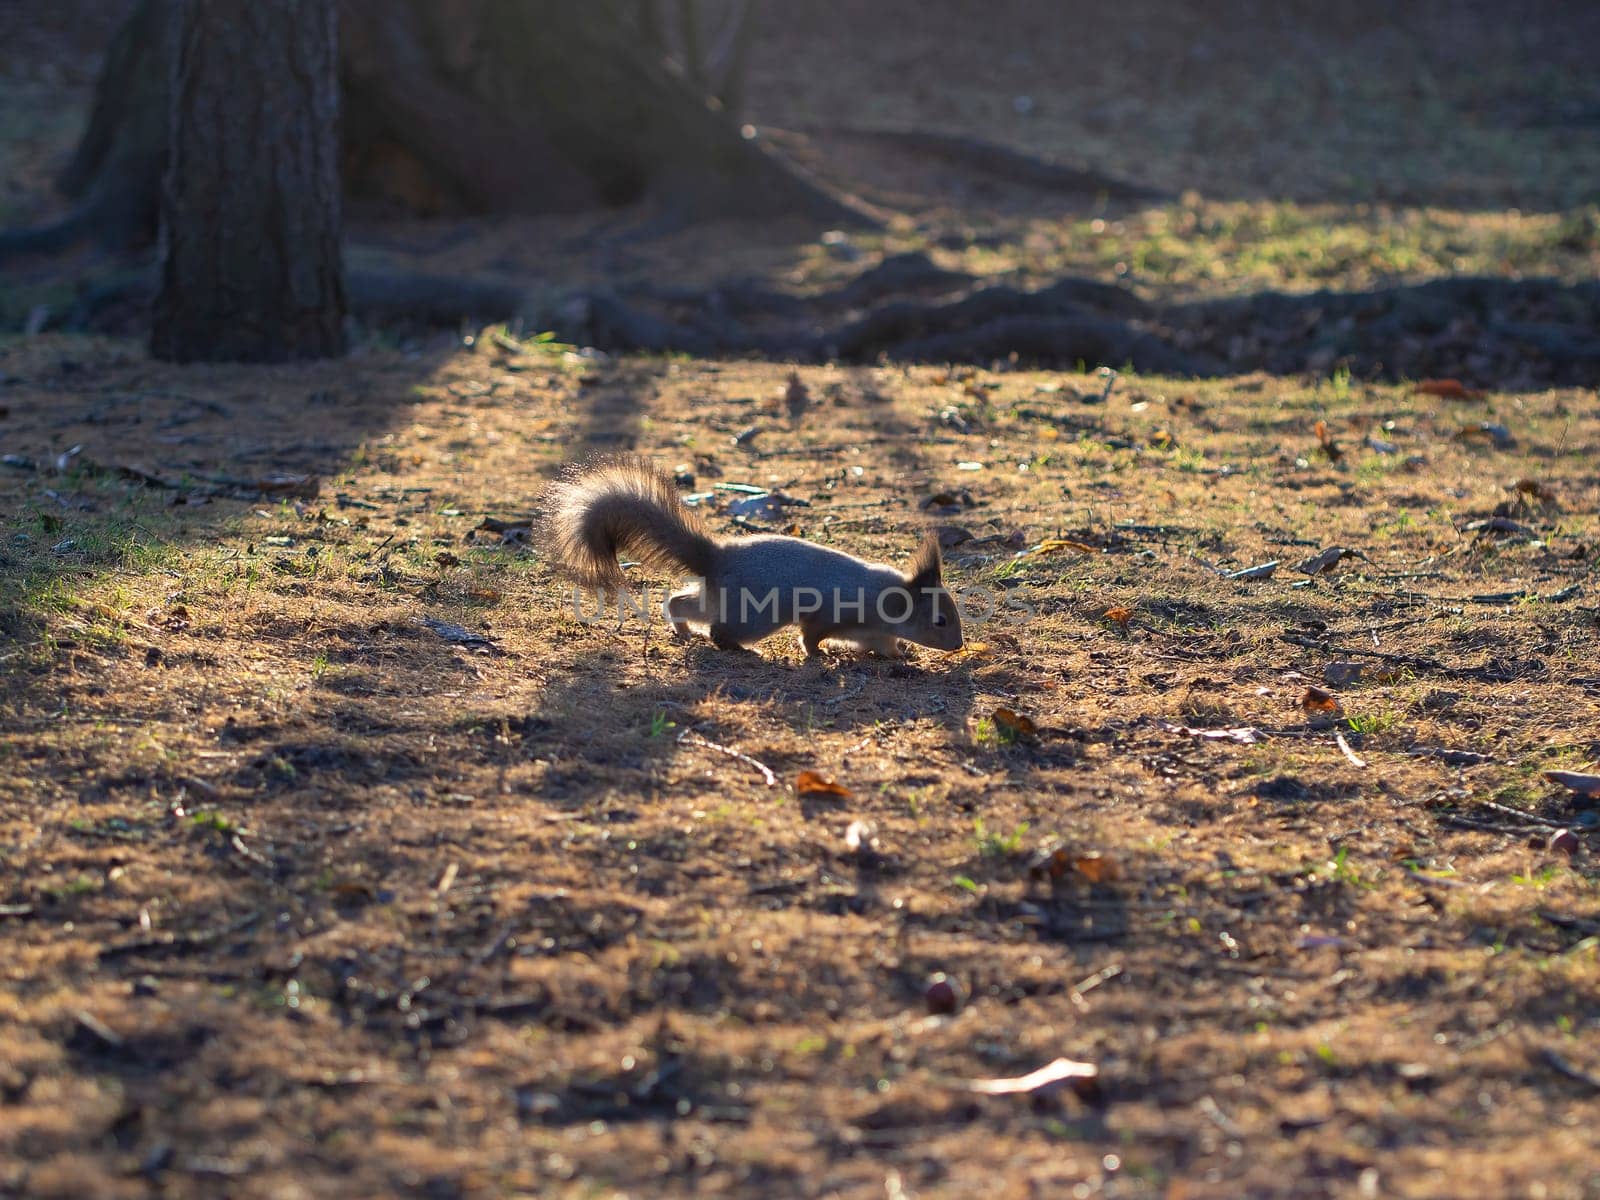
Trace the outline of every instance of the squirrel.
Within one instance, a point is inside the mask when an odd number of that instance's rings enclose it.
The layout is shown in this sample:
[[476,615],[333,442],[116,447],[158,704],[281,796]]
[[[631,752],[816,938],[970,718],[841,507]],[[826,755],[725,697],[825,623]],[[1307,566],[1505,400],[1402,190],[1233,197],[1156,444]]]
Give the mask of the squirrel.
[[798,624],[807,657],[816,657],[825,638],[846,641],[864,653],[901,658],[900,640],[950,652],[963,646],[959,608],[943,584],[939,542],[930,532],[905,571],[794,537],[771,535],[726,539],[714,536],[701,517],[682,502],[671,479],[637,457],[621,457],[576,466],[545,492],[542,540],[548,559],[564,574],[586,588],[621,588],[625,581],[617,555],[624,553],[656,568],[688,571],[698,579],[668,596],[664,609],[678,639],[692,638],[691,626],[704,627],[717,648],[742,650],[789,625]]

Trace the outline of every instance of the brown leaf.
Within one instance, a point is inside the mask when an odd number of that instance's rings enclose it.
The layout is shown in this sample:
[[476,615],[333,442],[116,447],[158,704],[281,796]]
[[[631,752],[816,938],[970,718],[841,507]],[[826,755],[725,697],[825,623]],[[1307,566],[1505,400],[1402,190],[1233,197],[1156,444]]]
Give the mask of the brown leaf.
[[1059,1058],[1039,1069],[1024,1076],[982,1079],[969,1082],[965,1086],[967,1090],[984,1095],[1038,1094],[1068,1083],[1076,1085],[1097,1079],[1100,1070],[1095,1064],[1063,1058]]
[[1099,548],[1083,542],[1069,539],[1052,538],[1044,540],[1018,555],[1018,557],[1037,557],[1067,549],[1086,554],[1099,554]]
[[1484,394],[1481,390],[1469,389],[1459,380],[1454,378],[1425,379],[1415,386],[1413,394],[1433,396],[1441,398],[1461,400],[1471,400],[1481,398]]
[[1479,441],[1489,441],[1496,449],[1507,449],[1515,446],[1516,440],[1507,427],[1501,424],[1490,422],[1479,422],[1462,428],[1455,434],[1455,440],[1464,442]]
[[962,489],[958,491],[939,491],[925,498],[919,506],[924,510],[956,510],[974,507],[976,502],[969,491]]
[[1537,480],[1530,478],[1518,479],[1513,488],[1517,493],[1528,496],[1542,504],[1554,504],[1557,499],[1557,494],[1552,488]]
[[1074,869],[1090,883],[1095,884],[1114,881],[1122,877],[1121,865],[1113,858],[1104,855],[1095,850],[1078,855],[1073,862]]
[[1325,421],[1317,420],[1314,429],[1320,447],[1332,462],[1339,462],[1343,456],[1343,452],[1335,442]]
[[1105,619],[1126,630],[1134,614],[1130,607],[1118,605],[1106,610],[1103,615]]
[[1300,701],[1300,708],[1309,713],[1336,713],[1340,711],[1340,703],[1334,695],[1318,687],[1310,686],[1306,690]]
[[1350,552],[1342,547],[1330,547],[1299,563],[1294,570],[1309,576],[1315,576],[1335,565]]
[[1046,849],[1034,857],[1028,868],[1031,876],[1036,879],[1058,880],[1064,876],[1073,863],[1072,856],[1066,846],[1058,845]]
[[319,495],[321,487],[320,477],[315,474],[300,474],[285,472],[271,472],[256,481],[255,488],[264,495],[292,496],[304,499],[314,499]]
[[797,796],[829,796],[837,798],[848,799],[853,795],[849,790],[836,782],[810,770],[804,770],[797,775],[795,785]]
[[1600,797],[1600,774],[1574,772],[1558,770],[1544,772],[1544,779],[1559,784],[1581,795],[1589,797]]
[[991,713],[991,718],[997,727],[1008,732],[1015,740],[1034,740],[1037,736],[1038,730],[1034,721],[1025,715],[1021,715],[1006,707],[998,707]]

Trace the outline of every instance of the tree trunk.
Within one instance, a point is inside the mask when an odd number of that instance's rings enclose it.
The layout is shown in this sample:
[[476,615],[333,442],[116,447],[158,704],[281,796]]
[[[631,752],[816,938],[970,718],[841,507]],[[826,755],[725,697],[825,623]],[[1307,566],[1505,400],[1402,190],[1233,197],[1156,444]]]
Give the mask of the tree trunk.
[[[341,104],[344,124],[341,171],[350,202],[377,201],[384,210],[397,203],[415,213],[579,211],[648,195],[688,217],[799,215],[831,225],[874,225],[882,215],[828,189],[776,153],[665,61],[669,52],[658,27],[651,35],[652,3],[635,7],[611,0],[328,0],[338,9]],[[168,149],[170,40],[184,0],[140,0],[114,40],[97,83],[89,125],[59,185],[81,203],[63,219],[43,228],[0,231],[0,256],[54,253],[91,237],[115,250],[146,244],[154,232],[160,180]],[[733,100],[754,19],[735,24],[712,87]],[[240,87],[271,66],[241,59]],[[250,27],[275,25],[271,15],[257,15]],[[225,23],[204,8],[206,22]],[[225,57],[221,43],[207,57]]]
[[12,256],[56,253],[91,238],[107,249],[118,251],[147,246],[156,234],[161,179],[167,159],[168,77],[173,34],[172,0],[142,0],[115,35],[100,70],[88,124],[72,158],[56,182],[62,194],[79,201],[63,218],[41,227],[0,232],[0,261]]
[[169,166],[161,203],[162,265],[153,315],[152,353],[172,361],[278,362],[338,355],[344,350],[345,293],[340,249],[339,100],[337,25],[334,0],[178,0],[177,48],[172,63]]

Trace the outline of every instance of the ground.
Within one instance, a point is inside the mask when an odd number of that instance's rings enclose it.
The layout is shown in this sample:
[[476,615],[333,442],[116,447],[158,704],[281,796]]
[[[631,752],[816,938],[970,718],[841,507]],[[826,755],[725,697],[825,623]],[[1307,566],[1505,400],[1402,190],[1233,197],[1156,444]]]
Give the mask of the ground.
[[[788,363],[598,356],[508,330],[364,334],[349,360],[294,368],[168,367],[125,338],[49,334],[0,340],[0,998],[0,1194],[33,1196],[656,1195],[1599,1196],[1600,801],[1544,777],[1600,761],[1600,414],[1594,389],[1469,378],[1471,390],[1359,378],[1339,368],[1194,380],[1011,367],[804,366],[805,413],[785,411]],[[982,223],[1002,236],[951,240],[952,265],[1027,279],[1065,268],[1195,293],[1422,279],[1464,269],[1593,277],[1593,138],[1488,137],[1516,74],[1527,113],[1582,112],[1591,78],[1560,71],[1573,37],[1554,8],[1527,22],[1552,64],[1530,76],[1466,33],[1379,29],[1389,65],[1360,86],[1392,101],[1406,62],[1452,61],[1423,97],[1459,124],[1463,80],[1489,81],[1459,140],[1404,123],[1340,142],[1391,194],[1340,183],[1315,138],[1283,193],[1245,147],[1206,167],[1185,156],[1178,117],[1112,126],[1139,145],[1098,166],[1199,194],[1125,211],[1041,211],[1038,196],[927,205],[911,224],[852,245],[718,226],[592,254],[592,222],[488,223],[451,238],[400,225],[362,231],[374,256],[427,243],[457,269],[568,245],[561,268],[717,277],[754,269],[797,289],[848,277],[888,252]],[[949,581],[974,604],[963,652],[807,663],[791,633],[745,657],[672,641],[659,623],[595,623],[520,532],[563,462],[623,448],[689,471],[718,533],[739,536],[723,483],[777,487],[801,501],[775,526],[873,558],[906,561],[925,527],[942,530]],[[913,115],[1023,143],[1077,87],[1127,96],[1107,58],[1033,67],[1028,118],[992,66],[885,70],[886,40],[869,36],[833,65],[819,17],[752,104],[797,126],[832,119],[823,72],[886,76],[861,110],[886,120]],[[1095,1084],[989,1097],[973,1082],[1027,1074],[1061,1057],[1098,1067]],[[1358,51],[1300,46],[1279,29],[1261,51],[1337,80]],[[14,62],[7,87],[82,105],[82,75],[49,80]],[[1446,176],[1463,140],[1484,150],[1462,192],[1406,193]],[[11,154],[44,165],[73,127],[62,121]],[[1165,24],[1118,24],[1160,51]],[[1220,88],[1204,71],[1172,86]]]

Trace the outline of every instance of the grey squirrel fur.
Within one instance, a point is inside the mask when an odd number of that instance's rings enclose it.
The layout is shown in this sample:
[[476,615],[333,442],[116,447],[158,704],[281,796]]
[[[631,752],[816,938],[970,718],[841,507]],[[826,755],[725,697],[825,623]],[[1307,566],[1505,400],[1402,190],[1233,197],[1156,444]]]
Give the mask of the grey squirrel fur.
[[714,536],[700,516],[683,503],[672,480],[639,458],[601,460],[572,469],[546,492],[543,540],[547,555],[560,571],[584,587],[621,588],[626,582],[617,557],[622,553],[658,569],[687,571],[698,579],[669,596],[665,609],[677,637],[689,638],[692,625],[705,627],[712,642],[723,649],[743,649],[791,624],[799,624],[806,655],[815,656],[824,638],[840,639],[879,656],[900,657],[900,639],[945,651],[962,647],[960,611],[942,582],[942,563],[936,536],[928,534],[907,570],[859,559],[841,551],[793,537],[770,535],[725,539]]

